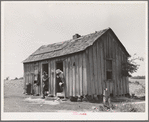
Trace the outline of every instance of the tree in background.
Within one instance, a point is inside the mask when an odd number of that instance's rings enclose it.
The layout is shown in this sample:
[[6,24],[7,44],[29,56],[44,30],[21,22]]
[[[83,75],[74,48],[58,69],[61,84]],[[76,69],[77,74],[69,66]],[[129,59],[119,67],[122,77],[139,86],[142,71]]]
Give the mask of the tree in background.
[[142,61],[144,61],[144,58],[140,57],[135,54],[129,58],[127,62],[122,64],[122,76],[126,76],[131,77],[131,74],[137,71],[140,65],[136,63],[137,60]]

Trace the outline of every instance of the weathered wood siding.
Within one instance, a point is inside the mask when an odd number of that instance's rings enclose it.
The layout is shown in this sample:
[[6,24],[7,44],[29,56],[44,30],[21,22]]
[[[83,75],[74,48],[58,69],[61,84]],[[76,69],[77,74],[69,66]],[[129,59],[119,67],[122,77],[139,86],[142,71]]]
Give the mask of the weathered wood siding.
[[[104,69],[104,76],[102,73],[102,75],[104,78],[102,82],[104,82],[106,87],[108,88],[109,92],[115,96],[117,95],[118,96],[124,95],[130,91],[128,91],[129,85],[128,87],[128,82],[127,78],[122,76],[121,73],[122,68],[122,64],[127,61],[127,57],[124,52],[120,46],[118,42],[115,37],[111,35],[113,34],[108,33],[101,37],[99,41],[100,42],[104,44],[102,44],[104,48],[103,51],[104,52],[103,55],[104,59],[103,63]],[[111,60],[112,62],[112,80],[107,80],[106,64],[106,60]]]
[[[114,36],[110,33],[106,33],[96,41],[93,45],[88,47],[85,51],[73,54],[55,58],[44,61],[42,61],[38,62],[38,69],[40,70],[40,74],[42,77],[42,64],[44,63],[48,63],[49,81],[49,92],[55,96],[57,92],[56,85],[56,76],[55,72],[56,68],[56,62],[59,61],[63,61],[63,69],[65,77],[66,83],[66,97],[72,96],[85,95],[102,95],[105,88],[108,88],[109,92],[115,96],[119,96],[124,95],[129,92],[128,82],[128,78],[124,77],[121,76],[122,63],[127,62],[127,57],[126,55],[120,46],[120,45]],[[35,63],[27,63],[29,64],[24,64],[24,73],[25,83],[31,83],[32,85],[32,90],[33,88],[33,82],[34,78],[33,74],[35,69],[34,68]],[[112,63],[112,80],[107,80],[106,61],[111,59]],[[39,91],[40,94],[42,94],[42,78],[41,76],[41,81]]]
[[[121,73],[122,67],[122,63],[126,62],[127,61],[127,57],[124,52],[121,48],[117,40],[109,33],[108,33],[104,35],[93,44],[94,45],[90,47],[84,52],[86,52],[87,74],[87,84],[88,82],[87,93],[90,95],[95,95],[93,94],[100,95],[102,94],[104,89],[107,88],[108,88],[109,92],[115,96],[119,96],[124,95],[129,92],[128,89],[129,91],[128,81],[126,77],[122,77]],[[111,60],[112,62],[112,80],[107,80],[106,61],[107,60]]]
[[[87,70],[86,66],[87,68],[86,58],[87,58],[85,53],[82,52],[78,53],[71,55],[63,57],[56,58],[52,60],[49,60],[49,62],[55,61],[55,64],[54,62],[50,65],[51,69],[51,71],[57,69],[53,69],[51,65],[53,64],[53,66],[56,65],[56,61],[63,61],[63,70],[66,82],[66,97],[73,96],[83,95],[87,95],[88,90],[87,87],[88,86],[87,79]],[[56,83],[56,79],[54,79],[51,77],[52,84],[53,85],[50,86],[55,87],[53,84],[55,84]],[[53,92],[57,92],[56,91],[55,89],[52,89],[52,93],[54,96]]]

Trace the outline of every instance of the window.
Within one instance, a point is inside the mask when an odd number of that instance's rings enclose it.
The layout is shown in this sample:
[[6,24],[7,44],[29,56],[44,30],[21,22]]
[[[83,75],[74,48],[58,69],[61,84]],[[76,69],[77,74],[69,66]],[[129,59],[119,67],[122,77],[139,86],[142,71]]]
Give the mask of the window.
[[112,60],[106,60],[106,79],[108,80],[112,80]]

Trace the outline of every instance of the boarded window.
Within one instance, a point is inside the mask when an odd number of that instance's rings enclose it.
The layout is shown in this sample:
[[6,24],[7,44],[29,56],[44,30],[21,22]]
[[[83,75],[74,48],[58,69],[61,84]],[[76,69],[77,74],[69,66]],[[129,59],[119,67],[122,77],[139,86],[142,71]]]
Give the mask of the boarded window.
[[106,79],[109,80],[111,79],[112,81],[112,60],[106,60],[106,76],[107,74]]

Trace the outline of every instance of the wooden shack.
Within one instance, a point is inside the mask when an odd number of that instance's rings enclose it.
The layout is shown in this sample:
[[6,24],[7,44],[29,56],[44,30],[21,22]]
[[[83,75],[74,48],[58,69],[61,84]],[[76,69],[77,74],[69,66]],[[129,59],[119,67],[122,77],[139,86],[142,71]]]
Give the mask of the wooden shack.
[[[32,54],[25,60],[23,61],[24,67],[24,83],[31,83],[31,93],[33,90],[34,72],[39,71],[41,77],[44,70],[45,71],[48,72],[49,77],[49,83],[48,90],[49,88],[49,93],[55,96],[57,95],[56,74],[56,69],[61,69],[64,73],[65,78],[66,82],[66,97],[82,95],[102,95],[105,87],[107,87],[113,96],[120,96],[129,93],[128,78],[121,75],[122,67],[122,63],[127,62],[127,58],[130,56],[120,41],[111,28],[108,28],[103,30],[83,36],[78,35],[80,34],[75,34],[72,39],[63,42],[47,45],[43,45]],[[38,91],[41,96],[42,94],[42,81],[41,79]]]

